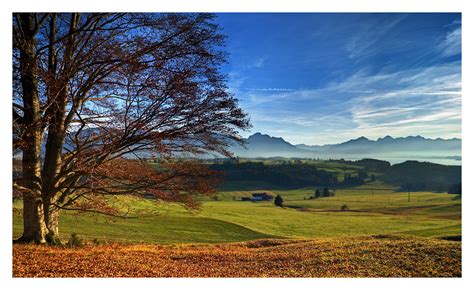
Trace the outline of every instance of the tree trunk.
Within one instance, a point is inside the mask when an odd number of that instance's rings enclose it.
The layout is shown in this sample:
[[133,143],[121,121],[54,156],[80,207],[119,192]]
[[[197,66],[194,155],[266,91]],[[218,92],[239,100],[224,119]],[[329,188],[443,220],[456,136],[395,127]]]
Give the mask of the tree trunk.
[[46,243],[46,235],[47,231],[46,224],[44,218],[43,206],[42,202],[40,198],[34,197],[27,195],[23,195],[23,225],[24,227],[22,236],[16,242],[23,242],[27,243],[34,242],[39,244]]
[[[74,32],[77,28],[79,15],[75,13],[71,14],[70,32],[71,36],[68,37],[64,54],[64,75],[59,77],[59,80],[52,81],[48,89],[48,100],[51,104],[50,108],[51,112],[48,129],[48,134],[45,146],[43,170],[42,171],[42,195],[44,203],[44,215],[47,228],[47,242],[50,244],[61,244],[59,237],[59,209],[56,204],[58,197],[61,193],[57,190],[59,181],[58,176],[61,170],[62,153],[65,135],[65,120],[67,99],[69,88],[68,84],[69,78],[70,65],[75,41]],[[56,68],[54,47],[52,44],[49,49],[48,69],[52,80],[55,78]],[[50,25],[51,25],[49,38],[51,43],[55,43],[55,27],[56,17],[52,16]]]
[[47,243],[56,245],[61,244],[61,242],[59,236],[59,208],[56,206],[52,204],[51,200],[47,199],[49,200],[46,200],[44,206],[44,210],[45,224],[47,229],[46,240]]
[[24,185],[28,190],[23,193],[23,211],[24,225],[23,234],[19,241],[22,242],[27,242],[46,243],[46,238],[47,230],[44,218],[41,179],[41,152],[42,132],[40,120],[41,116],[40,105],[38,94],[37,65],[35,34],[36,32],[32,14],[20,14],[20,20],[21,30],[24,35],[24,39],[20,51],[20,68],[22,92],[24,111],[23,122],[24,126],[22,138],[27,145],[22,148],[22,169]]

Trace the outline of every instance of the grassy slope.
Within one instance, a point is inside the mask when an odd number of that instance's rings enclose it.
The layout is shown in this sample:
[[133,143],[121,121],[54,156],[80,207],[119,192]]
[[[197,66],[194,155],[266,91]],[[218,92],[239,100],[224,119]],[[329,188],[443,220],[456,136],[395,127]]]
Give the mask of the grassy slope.
[[[287,207],[282,209],[274,206],[271,202],[253,203],[232,201],[238,200],[243,196],[249,196],[252,191],[226,191],[219,194],[221,201],[205,203],[202,215],[218,219],[235,222],[251,229],[291,237],[322,237],[364,235],[395,233],[405,233],[413,235],[428,236],[461,235],[461,200],[452,195],[444,193],[422,192],[411,193],[409,201],[407,192],[397,192],[394,187],[377,182],[373,182],[359,187],[347,189],[337,189],[335,197],[315,199],[305,199],[314,194],[314,188],[308,188],[293,190],[266,190],[274,194],[280,194],[283,198]],[[341,205],[347,205],[351,211],[347,212],[340,212]],[[264,187],[254,191],[265,191]]]
[[[259,233],[241,226],[231,223],[210,218],[196,217],[175,217],[171,216],[151,217],[147,217],[135,219],[115,219],[105,218],[101,216],[87,215],[74,216],[69,214],[66,214],[61,217],[61,235],[64,240],[67,240],[71,233],[76,233],[88,239],[92,239],[96,238],[102,241],[127,242],[144,242],[165,244],[188,243],[213,243],[234,242],[271,237],[270,235]],[[14,231],[18,233],[22,226],[15,222]]]
[[296,209],[274,207],[272,204],[248,204],[233,202],[210,202],[205,204],[202,215],[221,220],[231,221],[257,231],[288,237],[327,237],[383,234],[432,229],[458,225],[459,221],[404,214],[402,215],[390,215],[366,212],[319,212],[303,211]]
[[[235,242],[272,237],[271,235],[260,233],[236,224],[211,218],[180,214],[180,209],[170,215],[166,213],[155,216],[148,216],[136,218],[114,218],[91,214],[72,214],[68,212],[63,213],[60,218],[60,230],[61,238],[66,241],[72,233],[76,233],[88,240],[97,239],[101,241],[112,242],[144,242],[166,244],[193,243],[214,243]],[[20,236],[22,228],[21,215],[15,214],[13,227],[14,237]]]
[[[337,189],[335,197],[309,200],[303,200],[314,192],[313,188],[293,190],[276,189],[270,190],[283,196],[287,208],[275,207],[271,201],[258,203],[234,201],[242,196],[250,195],[252,191],[224,191],[219,194],[219,201],[204,200],[202,211],[197,213],[189,213],[178,205],[160,204],[150,201],[122,197],[114,202],[125,204],[124,211],[130,211],[130,215],[143,214],[149,217],[125,219],[106,218],[89,214],[77,215],[66,212],[61,216],[60,226],[63,237],[67,239],[71,233],[75,232],[90,239],[95,238],[112,241],[151,242],[166,244],[183,243],[213,243],[234,242],[265,238],[275,236],[297,238],[335,237],[401,233],[426,237],[457,235],[461,234],[460,208],[461,200],[447,194],[423,192],[412,193],[410,203],[406,193],[395,192],[391,187],[377,183],[353,189]],[[14,214],[14,237],[21,233],[21,215]],[[339,212],[342,203],[348,205],[350,210],[357,211]],[[15,203],[15,207],[19,207],[20,203]]]

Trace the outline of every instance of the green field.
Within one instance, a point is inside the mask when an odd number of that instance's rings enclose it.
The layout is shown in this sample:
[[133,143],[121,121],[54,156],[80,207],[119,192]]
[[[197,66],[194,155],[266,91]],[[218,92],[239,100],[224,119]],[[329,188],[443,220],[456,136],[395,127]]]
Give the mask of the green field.
[[[190,212],[175,204],[166,204],[148,200],[141,200],[130,197],[115,197],[109,202],[125,205],[122,210],[129,212],[129,218],[114,218],[93,214],[77,214],[70,212],[63,212],[60,221],[61,237],[66,241],[73,232],[89,240],[95,239],[111,242],[145,242],[165,244],[198,243],[222,243],[243,241],[266,238],[309,238],[399,234],[426,237],[461,236],[461,199],[457,196],[445,193],[423,192],[412,192],[408,198],[408,192],[399,192],[393,187],[377,182],[373,182],[359,187],[336,190],[336,196],[316,199],[308,199],[314,192],[314,188],[288,190],[269,187],[255,187],[251,190],[246,189],[252,185],[240,186],[246,190],[223,190],[213,199],[203,199],[201,211]],[[262,190],[281,195],[284,200],[284,208],[277,207],[271,202],[244,202],[239,200],[243,196],[248,196],[253,192]],[[21,234],[22,224],[20,210],[22,201],[15,201],[13,234],[16,238]],[[348,205],[349,211],[340,211],[342,205]]]

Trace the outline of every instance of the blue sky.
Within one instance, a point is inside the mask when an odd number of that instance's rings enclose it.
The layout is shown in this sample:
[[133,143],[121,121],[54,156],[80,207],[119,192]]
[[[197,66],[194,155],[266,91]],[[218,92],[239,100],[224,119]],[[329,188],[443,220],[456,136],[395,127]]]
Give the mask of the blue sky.
[[235,94],[244,110],[249,114],[253,127],[249,132],[243,132],[244,136],[259,132],[281,137],[293,143],[320,144],[336,143],[363,136],[373,139],[389,135],[396,137],[419,135],[432,138],[461,138],[461,14],[428,14],[271,14],[253,13],[249,14],[227,13],[218,15],[217,21],[227,36],[226,49],[230,54],[228,63],[222,69],[229,77],[229,88]]

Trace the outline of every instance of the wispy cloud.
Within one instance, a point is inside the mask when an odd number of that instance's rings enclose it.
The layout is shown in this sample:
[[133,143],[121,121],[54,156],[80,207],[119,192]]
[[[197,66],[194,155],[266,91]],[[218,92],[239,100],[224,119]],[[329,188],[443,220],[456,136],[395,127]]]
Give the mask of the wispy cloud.
[[267,58],[261,57],[259,58],[258,58],[252,63],[247,67],[250,68],[260,68],[264,67],[264,66],[266,59]]
[[441,52],[444,56],[450,56],[457,55],[461,53],[461,40],[462,34],[461,27],[457,27],[447,33],[443,41],[439,44],[439,48]]
[[433,67],[420,70],[412,70],[399,73],[397,78],[392,79],[386,84],[387,88],[385,92],[359,97],[352,100],[350,108],[353,121],[356,125],[354,132],[371,137],[379,137],[385,134],[412,134],[439,137],[441,133],[460,136],[461,126],[461,86],[460,63]]
[[360,22],[357,31],[347,43],[346,48],[349,58],[353,59],[364,58],[373,54],[381,48],[378,44],[380,40],[384,37],[402,21],[408,15],[398,15],[400,16],[387,18],[377,18],[374,20],[366,22]]
[[263,14],[247,15],[245,23],[237,16],[225,14],[226,22],[234,25],[229,31],[231,59],[228,69],[230,90],[241,100],[240,104],[249,115],[254,126],[252,132],[260,131],[282,137],[293,142],[315,144],[338,142],[363,135],[370,138],[382,137],[388,134],[395,136],[422,135],[429,137],[461,137],[461,22],[459,13],[395,14],[362,13],[358,14],[333,14],[271,15]]
[[308,133],[308,127],[319,133],[307,139],[319,144],[328,140],[342,141],[346,138],[353,138],[362,135],[375,138],[389,134],[396,135],[420,135],[432,136],[443,132],[449,136],[460,137],[461,103],[460,63],[454,63],[425,68],[370,75],[360,71],[340,82],[334,82],[322,88],[275,92],[260,91],[247,93],[245,107],[251,113],[252,121],[263,127],[271,130],[283,127],[292,128],[292,133],[280,134],[291,141],[294,134]]
[[244,90],[249,91],[266,91],[271,92],[275,91],[279,92],[284,91],[293,91],[296,89],[284,88],[247,88]]

